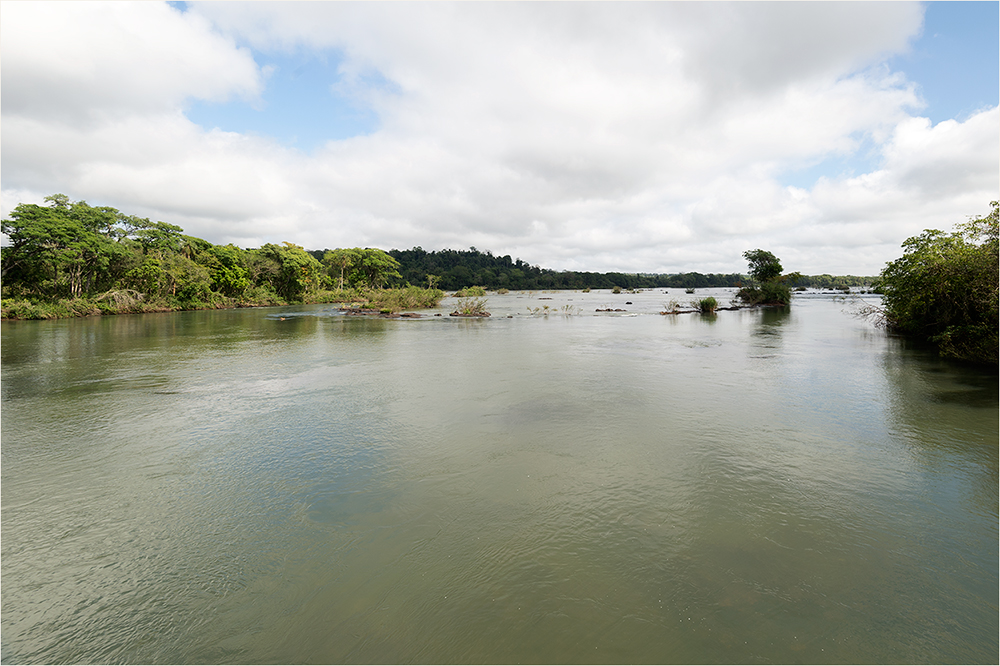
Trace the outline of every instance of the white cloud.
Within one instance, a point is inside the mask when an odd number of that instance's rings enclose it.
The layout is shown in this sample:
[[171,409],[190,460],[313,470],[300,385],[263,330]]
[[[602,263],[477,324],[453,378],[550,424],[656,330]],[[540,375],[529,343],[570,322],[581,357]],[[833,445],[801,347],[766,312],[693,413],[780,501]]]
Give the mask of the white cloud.
[[[922,106],[913,83],[879,64],[885,55],[903,50],[921,27],[922,7],[909,3],[196,3],[185,13],[155,3],[57,4],[5,2],[2,41],[4,214],[29,191],[41,196],[57,191],[179,224],[190,234],[243,245],[288,240],[315,248],[361,245],[406,248],[479,247],[558,269],[728,272],[744,268],[741,251],[755,246],[774,250],[790,270],[871,273],[897,254],[899,243],[931,221],[940,228],[983,210],[998,188],[997,110],[934,126],[914,115]],[[343,79],[337,90],[371,107],[380,117],[379,130],[304,154],[265,138],[201,129],[182,115],[187,99],[257,98],[265,81],[249,50],[239,43],[261,50],[336,49]],[[881,150],[878,170],[850,178],[821,180],[810,189],[786,188],[778,179],[782,173],[854,153],[864,144]]]
[[75,125],[85,122],[96,124],[135,113],[154,113],[179,106],[189,97],[220,101],[234,95],[253,99],[261,90],[261,77],[248,50],[235,48],[234,43],[214,32],[207,21],[193,13],[181,14],[160,3],[86,2],[10,2],[3,5],[2,44],[3,115],[24,116]]

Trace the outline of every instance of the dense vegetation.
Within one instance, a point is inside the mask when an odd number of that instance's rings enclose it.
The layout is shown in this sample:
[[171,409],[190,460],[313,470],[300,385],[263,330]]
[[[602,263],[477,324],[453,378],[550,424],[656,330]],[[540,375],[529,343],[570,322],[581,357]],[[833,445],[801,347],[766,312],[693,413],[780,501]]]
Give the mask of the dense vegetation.
[[[296,302],[349,302],[389,311],[435,305],[443,296],[441,289],[463,290],[463,295],[480,296],[480,292],[465,293],[474,286],[495,290],[612,289],[742,287],[749,280],[741,274],[651,274],[554,271],[472,248],[466,251],[383,250],[368,248],[344,248],[310,251],[289,242],[245,250],[230,244],[222,246],[183,233],[181,227],[122,213],[112,207],[95,207],[59,194],[46,197],[47,205],[19,204],[1,224],[10,244],[0,250],[3,318],[43,318],[99,314],[286,304]],[[791,287],[847,288],[871,283],[867,277],[802,276],[795,273],[782,279]]]
[[786,277],[782,275],[782,266],[778,258],[768,251],[759,249],[745,252],[743,256],[748,262],[750,275],[747,283],[737,293],[737,298],[749,305],[788,305],[791,300],[791,288],[788,284],[791,278],[800,277],[796,273]]
[[[621,289],[739,287],[748,279],[739,273],[723,274],[703,274],[696,272],[676,274],[645,274],[613,272],[606,273],[550,270],[531,265],[508,255],[498,256],[472,248],[465,250],[426,251],[417,247],[410,250],[391,250],[387,253],[399,262],[399,272],[403,281],[414,284],[431,284],[446,290],[458,290],[473,285],[479,285],[491,290],[610,289],[617,287]],[[858,276],[834,276],[830,275],[808,276],[793,274],[786,281],[790,287],[808,287],[828,289],[841,289],[871,285],[873,278]],[[313,251],[314,256],[321,258],[331,250]]]
[[949,234],[936,230],[928,230],[903,242],[904,256],[886,265],[876,284],[884,294],[882,307],[868,308],[863,313],[873,316],[889,329],[934,345],[942,356],[971,361],[993,363],[998,362],[998,257],[998,201],[993,201],[990,214],[959,225]]
[[382,250],[356,248],[332,252],[321,261],[297,245],[286,243],[245,250],[232,245],[218,246],[183,233],[180,227],[124,214],[111,207],[93,207],[82,201],[72,202],[63,194],[46,197],[47,206],[19,204],[1,225],[11,244],[0,252],[2,282],[2,313],[5,318],[43,318],[108,313],[139,312],[281,304],[296,302],[354,302],[387,311],[434,305],[444,296],[440,290],[409,287],[392,291],[381,288],[398,277],[398,263]]

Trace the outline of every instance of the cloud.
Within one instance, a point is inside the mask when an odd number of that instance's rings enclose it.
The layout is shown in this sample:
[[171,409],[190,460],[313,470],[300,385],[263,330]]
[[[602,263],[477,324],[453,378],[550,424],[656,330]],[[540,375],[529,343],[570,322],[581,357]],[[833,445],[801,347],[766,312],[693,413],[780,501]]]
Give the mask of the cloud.
[[[917,115],[922,105],[915,83],[882,64],[887,56],[904,50],[921,28],[923,8],[913,3],[196,3],[183,12],[155,3],[35,3],[5,3],[2,41],[4,214],[28,192],[39,197],[57,191],[182,225],[189,234],[247,246],[286,239],[312,248],[347,246],[462,248],[471,245],[557,269],[732,272],[744,268],[741,251],[755,246],[774,250],[789,268],[808,272],[876,272],[925,221],[941,228],[983,210],[998,188],[997,109],[933,126]],[[301,152],[269,138],[198,127],[183,114],[189,100],[258,99],[268,80],[252,55],[283,51],[337,55],[338,92],[379,116],[378,131]],[[870,150],[876,166],[870,173],[820,179],[808,189],[784,186],[781,174]]]
[[3,115],[28,116],[42,121],[91,126],[136,113],[153,113],[177,107],[190,97],[219,101],[234,95],[250,99],[260,94],[262,83],[260,74],[248,50],[235,48],[234,43],[213,31],[207,20],[193,13],[182,14],[161,3],[69,2],[6,3],[3,9],[2,46]]

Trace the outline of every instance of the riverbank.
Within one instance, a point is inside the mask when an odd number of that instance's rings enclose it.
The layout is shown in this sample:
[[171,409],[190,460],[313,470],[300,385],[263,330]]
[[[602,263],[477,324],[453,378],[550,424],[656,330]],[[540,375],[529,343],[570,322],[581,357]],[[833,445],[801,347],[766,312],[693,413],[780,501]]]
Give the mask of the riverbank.
[[434,308],[446,295],[440,290],[408,286],[404,288],[375,290],[358,290],[352,289],[317,292],[300,301],[286,301],[269,292],[256,293],[249,297],[230,298],[214,293],[207,301],[156,298],[148,299],[141,293],[131,290],[110,291],[97,296],[53,300],[36,298],[4,298],[0,304],[0,320],[34,320],[129,314],[284,306],[298,304],[350,303],[353,308],[361,308],[387,314],[407,309]]

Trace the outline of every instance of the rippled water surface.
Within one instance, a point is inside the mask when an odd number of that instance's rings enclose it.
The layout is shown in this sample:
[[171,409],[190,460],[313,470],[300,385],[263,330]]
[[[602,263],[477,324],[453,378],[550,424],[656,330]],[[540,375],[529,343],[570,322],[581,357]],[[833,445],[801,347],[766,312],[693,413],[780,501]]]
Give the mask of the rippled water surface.
[[936,361],[844,313],[850,306],[828,295],[799,296],[790,309],[660,316],[668,299],[690,300],[680,289],[630,295],[551,293],[490,295],[488,320],[450,319],[451,299],[418,320],[347,318],[329,305],[2,323],[2,658],[5,663],[604,662],[997,662],[998,652],[998,381],[994,374]]

